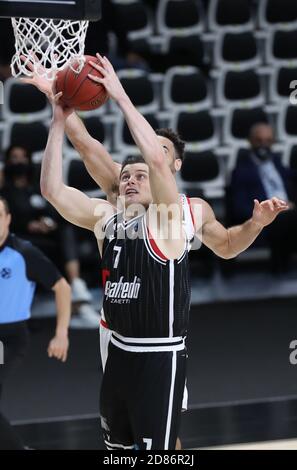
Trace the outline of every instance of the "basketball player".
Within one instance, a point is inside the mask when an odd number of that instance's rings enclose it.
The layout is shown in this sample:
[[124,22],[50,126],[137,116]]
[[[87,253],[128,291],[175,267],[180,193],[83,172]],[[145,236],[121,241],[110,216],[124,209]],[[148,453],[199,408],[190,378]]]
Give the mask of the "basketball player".
[[[108,360],[106,366],[101,397],[102,422],[108,448],[174,448],[179,420],[184,381],[185,353],[182,340],[186,330],[189,301],[188,288],[187,250],[186,238],[183,234],[181,205],[174,178],[164,157],[164,153],[174,154],[173,144],[167,139],[164,148],[149,125],[133,106],[123,89],[109,61],[104,58],[100,69],[104,76],[100,81],[121,108],[134,139],[146,161],[148,168],[141,160],[123,164],[120,176],[119,192],[125,199],[126,208],[139,201],[147,209],[144,213],[130,219],[121,214],[115,217],[115,208],[106,201],[90,199],[78,191],[63,184],[61,172],[62,144],[65,122],[70,112],[63,112],[60,106],[55,106],[54,118],[42,167],[41,186],[45,196],[67,220],[86,228],[103,230],[105,238],[99,241],[99,247],[103,257],[102,263],[107,280],[105,285],[104,310],[107,320],[113,331]],[[253,216],[244,229],[237,230],[229,248],[229,236],[223,238],[231,253],[239,252],[249,246],[264,226],[272,222],[279,212],[286,209],[286,204],[276,198],[261,203],[255,202]],[[148,215],[154,214],[154,209],[150,204],[151,200],[167,205],[174,204],[177,209],[166,222],[166,227],[159,222],[153,223]],[[178,237],[164,239],[160,235],[169,227],[177,226]],[[180,280],[178,288],[174,287],[174,281]],[[141,278],[145,273],[148,277],[144,283]],[[131,237],[123,237],[129,232]]]
[[[115,208],[106,201],[90,199],[78,191],[63,184],[61,174],[62,147],[65,119],[65,114],[59,105],[55,107],[54,118],[42,166],[41,187],[43,194],[66,219],[80,226],[99,232],[103,229],[105,237],[98,240],[106,281],[106,290],[104,309],[108,321],[112,326],[113,334],[103,380],[101,396],[101,415],[107,448],[129,448],[174,449],[177,435],[185,377],[186,356],[183,336],[185,335],[190,301],[186,241],[182,231],[180,203],[175,181],[163,156],[163,150],[153,131],[128,100],[109,63],[109,70],[114,80],[111,95],[121,107],[147,163],[141,158],[124,166],[121,173],[120,194],[124,197],[127,209],[138,202],[141,206],[140,214],[132,218],[132,214],[116,214]],[[154,217],[155,207],[149,204],[153,201],[158,204],[176,205],[169,220],[158,222]],[[173,225],[177,227],[178,236],[165,238],[158,235]],[[150,279],[145,279],[145,274],[150,273]],[[124,236],[126,231],[131,233],[129,237]],[[177,287],[174,291],[174,280]]]
[[[108,348],[112,332],[108,327],[105,318],[103,308],[101,312],[100,333],[100,350],[102,366],[104,371],[108,353]],[[188,200],[185,195],[181,195],[181,200],[183,208],[183,225],[189,242],[188,246],[190,249],[192,239],[194,238],[195,230],[193,223],[193,213],[191,216],[191,211]],[[21,81],[32,84],[34,85],[47,95],[51,103],[53,103],[54,95],[52,87],[48,81],[35,74],[32,79],[25,78]],[[165,133],[165,137],[169,133],[174,139],[174,145],[179,148],[179,153],[182,157],[184,148],[184,144],[180,139],[175,138],[174,134],[166,130]],[[107,200],[116,205],[116,195],[118,195],[118,183],[116,183],[116,192],[107,191]],[[187,389],[185,387],[182,404],[182,410],[184,411],[187,409],[188,395]],[[175,172],[175,165],[179,168],[180,162],[177,161],[174,165],[169,165],[173,173]],[[176,445],[176,449],[181,449],[181,444],[179,438]],[[30,69],[34,73],[33,64],[28,63]],[[73,114],[74,119],[76,122],[76,118],[80,121],[77,116]],[[107,157],[112,161],[111,155],[107,154]],[[122,166],[116,164],[119,171]],[[103,187],[105,187],[104,183],[105,179],[104,177],[103,183]],[[108,166],[108,160],[105,165]],[[71,119],[70,116],[67,121]],[[106,177],[107,182],[108,184],[108,179]],[[104,151],[106,150],[102,147]]]

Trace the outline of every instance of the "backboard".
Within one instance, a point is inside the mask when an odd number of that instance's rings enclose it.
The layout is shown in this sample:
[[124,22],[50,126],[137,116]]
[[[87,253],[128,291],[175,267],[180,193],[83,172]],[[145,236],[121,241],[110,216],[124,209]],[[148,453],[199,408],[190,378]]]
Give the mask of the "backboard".
[[95,21],[101,19],[101,0],[0,0],[0,17],[8,17],[41,18],[58,19],[81,20],[91,20]]

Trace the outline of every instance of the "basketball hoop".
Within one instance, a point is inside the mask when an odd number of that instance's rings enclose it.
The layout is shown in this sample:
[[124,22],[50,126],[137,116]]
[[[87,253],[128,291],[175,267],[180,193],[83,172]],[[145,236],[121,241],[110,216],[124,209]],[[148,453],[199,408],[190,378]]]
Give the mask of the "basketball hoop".
[[[12,59],[11,66],[12,76],[17,77],[23,75],[30,76],[34,73],[49,80],[55,79],[56,72],[67,64],[72,68],[71,63],[75,64],[74,71],[78,73],[82,68],[84,64],[84,51],[86,34],[89,22],[86,20],[78,21],[35,18],[12,18],[12,22],[15,38],[15,47],[16,51]],[[26,65],[30,62],[34,67],[34,72],[30,71]]]

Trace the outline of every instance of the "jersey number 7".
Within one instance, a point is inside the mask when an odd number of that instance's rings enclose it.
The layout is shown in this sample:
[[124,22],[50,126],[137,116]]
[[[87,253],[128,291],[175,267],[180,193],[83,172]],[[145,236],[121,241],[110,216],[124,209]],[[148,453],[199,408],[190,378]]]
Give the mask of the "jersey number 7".
[[115,257],[114,266],[112,267],[116,268],[118,267],[120,255],[122,248],[123,247],[119,247],[115,246],[114,249],[117,253]]

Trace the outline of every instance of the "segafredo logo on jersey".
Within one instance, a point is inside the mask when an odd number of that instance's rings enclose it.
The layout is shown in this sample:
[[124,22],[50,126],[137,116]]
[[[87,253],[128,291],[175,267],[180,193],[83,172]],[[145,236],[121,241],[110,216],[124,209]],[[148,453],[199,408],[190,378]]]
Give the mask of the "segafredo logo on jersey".
[[122,299],[130,301],[132,299],[138,299],[139,292],[141,285],[141,280],[135,275],[133,282],[124,282],[124,278],[125,277],[121,276],[120,280],[117,282],[106,281],[105,288],[105,296],[109,299],[115,300]]

